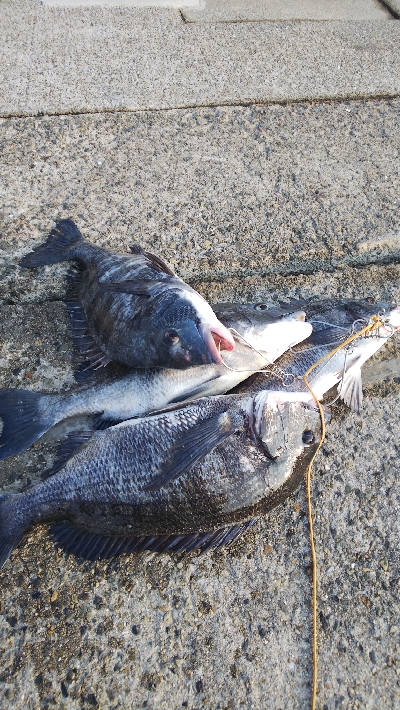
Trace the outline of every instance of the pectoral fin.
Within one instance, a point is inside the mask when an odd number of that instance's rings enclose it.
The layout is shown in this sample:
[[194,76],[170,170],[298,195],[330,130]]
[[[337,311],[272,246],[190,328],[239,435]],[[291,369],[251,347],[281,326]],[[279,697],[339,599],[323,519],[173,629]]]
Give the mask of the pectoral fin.
[[362,385],[361,368],[357,366],[354,366],[349,369],[344,378],[340,391],[340,396],[347,406],[348,406],[358,414],[361,410],[363,398]]
[[162,467],[162,472],[149,484],[143,489],[146,491],[155,491],[182,475],[190,468],[195,465],[223,441],[243,425],[243,420],[238,415],[225,412],[209,419],[184,432],[176,443],[169,451]]

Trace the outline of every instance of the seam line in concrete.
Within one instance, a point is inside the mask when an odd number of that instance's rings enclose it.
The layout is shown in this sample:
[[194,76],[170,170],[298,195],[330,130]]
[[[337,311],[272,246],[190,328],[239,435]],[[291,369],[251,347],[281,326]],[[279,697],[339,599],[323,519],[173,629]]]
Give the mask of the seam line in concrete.
[[306,261],[302,260],[297,263],[275,265],[267,266],[260,269],[242,268],[221,271],[217,270],[208,272],[200,275],[194,275],[187,279],[191,283],[195,283],[215,281],[224,278],[247,277],[257,276],[263,278],[267,276],[280,276],[287,277],[301,275],[307,275],[319,273],[331,273],[347,268],[365,269],[374,266],[380,267],[400,264],[400,251],[394,252],[387,252],[380,257],[375,256],[370,258],[357,256],[355,257],[341,257],[329,259],[322,259]]
[[400,19],[400,13],[396,11],[392,5],[384,0],[379,0],[379,2],[390,14],[393,18],[393,19],[398,20]]
[[215,102],[175,105],[164,107],[118,108],[91,109],[69,110],[57,112],[42,112],[17,114],[9,113],[0,113],[0,119],[25,118],[53,117],[108,114],[129,113],[160,112],[179,110],[226,107],[270,106],[275,105],[287,106],[301,103],[316,104],[327,104],[349,102],[353,103],[362,101],[365,102],[390,100],[400,98],[400,91],[392,94],[384,93],[380,94],[341,95],[334,97],[315,98],[305,97],[293,99],[281,99],[261,100],[253,99],[237,101],[219,101]]
[[[297,268],[292,263],[290,268],[285,264],[257,269],[243,268],[220,271],[217,270],[187,277],[186,282],[190,285],[214,282],[224,278],[232,278],[255,277],[264,278],[268,276],[279,276],[286,277],[316,274],[323,274],[339,272],[346,268],[354,268],[362,270],[375,266],[380,267],[400,265],[400,252],[387,253],[380,258],[363,258],[357,262],[357,257],[331,259],[306,262],[300,261]],[[41,298],[33,301],[37,304],[46,303],[65,303],[65,299],[57,297],[58,298]],[[5,297],[6,305],[16,305],[23,302],[18,298]]]
[[[285,22],[298,23],[302,23],[306,22],[309,23],[322,24],[334,21],[335,22],[347,22],[347,20],[317,19],[301,19],[295,18],[287,20],[283,20],[282,18],[276,19],[247,19],[225,20],[215,20],[207,22],[205,21],[201,22],[201,23],[195,20],[190,20],[184,17],[182,11],[178,11],[185,25],[225,25],[248,24],[273,24]],[[387,18],[387,21],[396,20],[400,20],[400,15],[397,13],[388,5],[381,0],[379,0],[380,2],[390,14],[392,18]],[[352,22],[357,22],[357,20],[352,20]],[[359,22],[363,22],[365,20],[359,20]],[[386,20],[380,20],[383,22]]]

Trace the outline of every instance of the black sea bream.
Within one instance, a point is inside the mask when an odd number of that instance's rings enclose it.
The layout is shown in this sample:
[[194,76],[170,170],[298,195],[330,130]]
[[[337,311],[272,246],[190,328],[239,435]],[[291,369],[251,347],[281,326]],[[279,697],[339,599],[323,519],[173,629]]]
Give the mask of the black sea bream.
[[[223,394],[257,370],[273,362],[289,347],[301,341],[310,334],[312,326],[304,322],[306,314],[291,307],[280,308],[265,303],[252,305],[235,304],[217,305],[215,309],[218,317],[226,326],[231,327],[245,339],[238,337],[236,348],[231,352],[224,351],[224,361],[232,369],[228,369],[222,364],[203,365],[183,370],[176,370],[164,368],[132,370],[110,382],[89,387],[82,387],[67,394],[43,394],[28,390],[10,389],[0,390],[0,417],[2,421],[2,430],[0,436],[0,460],[20,453],[59,421],[77,415],[96,414],[101,415],[102,422],[115,422],[143,415],[151,411],[161,409],[174,402],[180,402],[205,396]],[[252,349],[247,343],[258,349]]]
[[0,566],[33,525],[41,522],[59,521],[53,529],[53,536],[65,550],[92,560],[135,550],[203,550],[232,541],[253,523],[256,517],[266,512],[288,496],[300,483],[319,439],[320,416],[313,403],[282,402],[272,393],[261,393],[254,397],[231,395],[201,399],[196,402],[146,418],[127,421],[101,432],[95,432],[87,442],[83,433],[78,439],[79,449],[65,465],[41,484],[21,494],[0,496]]
[[76,282],[68,303],[75,339],[82,354],[92,366],[107,364],[111,360],[133,367],[158,367],[181,368],[221,361],[220,350],[232,350],[235,345],[231,334],[217,318],[209,304],[194,290],[177,277],[159,257],[134,246],[132,254],[120,254],[96,246],[85,240],[72,219],[58,221],[45,242],[21,260],[20,264],[24,269],[66,261],[76,261],[80,267],[76,274]]

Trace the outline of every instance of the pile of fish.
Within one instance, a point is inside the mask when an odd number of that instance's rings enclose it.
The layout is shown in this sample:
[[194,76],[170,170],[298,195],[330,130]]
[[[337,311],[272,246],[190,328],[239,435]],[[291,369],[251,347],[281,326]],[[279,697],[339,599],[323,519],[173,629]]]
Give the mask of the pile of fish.
[[[203,551],[234,543],[261,516],[289,496],[300,483],[321,438],[321,416],[316,401],[302,380],[308,369],[370,323],[372,316],[379,315],[379,325],[317,364],[308,381],[319,400],[334,387],[347,405],[359,412],[362,402],[361,367],[400,327],[400,309],[368,299],[254,304],[220,304],[212,309],[206,301],[172,272],[162,259],[135,246],[129,254],[117,254],[87,242],[71,220],[59,220],[46,241],[21,260],[21,267],[30,268],[72,260],[67,301],[73,339],[83,361],[77,371],[81,386],[68,395],[44,394],[22,389],[0,389],[0,459],[19,454],[60,421],[68,419],[73,430],[73,418],[83,414],[94,415],[95,425],[88,431],[72,431],[61,444],[53,468],[43,474],[43,482],[19,494],[0,495],[0,567],[31,528],[40,522],[52,522],[52,536],[63,549],[89,560],[101,559],[133,551]],[[97,385],[86,376],[113,361],[124,366],[120,375]],[[329,406],[323,405],[324,417],[330,419]]]

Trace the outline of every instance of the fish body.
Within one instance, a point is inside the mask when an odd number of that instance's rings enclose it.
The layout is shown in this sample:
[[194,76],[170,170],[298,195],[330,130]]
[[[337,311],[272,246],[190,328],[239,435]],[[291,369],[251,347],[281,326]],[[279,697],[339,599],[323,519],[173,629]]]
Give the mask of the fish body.
[[[361,408],[363,399],[361,372],[362,365],[379,350],[400,327],[400,309],[384,303],[375,303],[370,299],[324,301],[307,304],[307,318],[314,328],[312,334],[277,360],[268,379],[263,375],[256,375],[249,384],[239,386],[239,392],[257,393],[262,390],[283,390],[296,393],[308,391],[303,378],[308,369],[322,358],[327,358],[315,367],[308,377],[308,381],[317,398],[322,400],[325,393],[338,384],[338,394],[349,407],[358,412]],[[382,317],[384,325],[367,335],[363,335],[328,358],[325,357],[353,333],[360,330],[369,323],[371,317],[378,314]]]
[[127,421],[101,432],[95,432],[89,440],[79,439],[81,446],[59,471],[37,486],[14,496],[3,496],[0,500],[0,565],[4,562],[26,532],[38,522],[61,521],[53,533],[64,549],[92,560],[136,549],[192,549],[211,545],[220,534],[230,540],[252,520],[278,504],[299,484],[320,437],[320,417],[315,405],[301,402],[280,403],[273,393],[262,393],[260,397],[230,395],[207,398],[149,417]]
[[224,352],[224,361],[230,370],[223,364],[213,364],[194,367],[184,370],[161,368],[131,370],[124,375],[110,382],[80,389],[64,395],[53,394],[47,395],[27,390],[11,389],[0,390],[0,414],[3,424],[0,440],[0,460],[20,453],[58,422],[77,415],[99,414],[104,421],[118,421],[140,416],[173,403],[206,396],[224,394],[257,370],[272,362],[288,348],[310,335],[312,326],[305,322],[305,313],[288,308],[284,309],[271,306],[267,311],[259,311],[256,304],[232,304],[216,306],[216,312],[221,321],[229,327],[234,327],[238,334],[236,349]]
[[177,277],[159,257],[143,251],[140,247],[134,247],[131,254],[116,253],[92,244],[84,238],[72,220],[60,220],[51,232],[46,242],[22,259],[19,265],[28,268],[65,261],[75,261],[80,265],[75,274],[73,287],[67,303],[72,322],[74,335],[80,351],[92,365],[103,365],[113,360],[131,367],[166,367],[182,369],[192,366],[222,362],[217,342],[222,350],[232,350],[235,345],[231,334],[216,317],[210,305],[194,290]]

